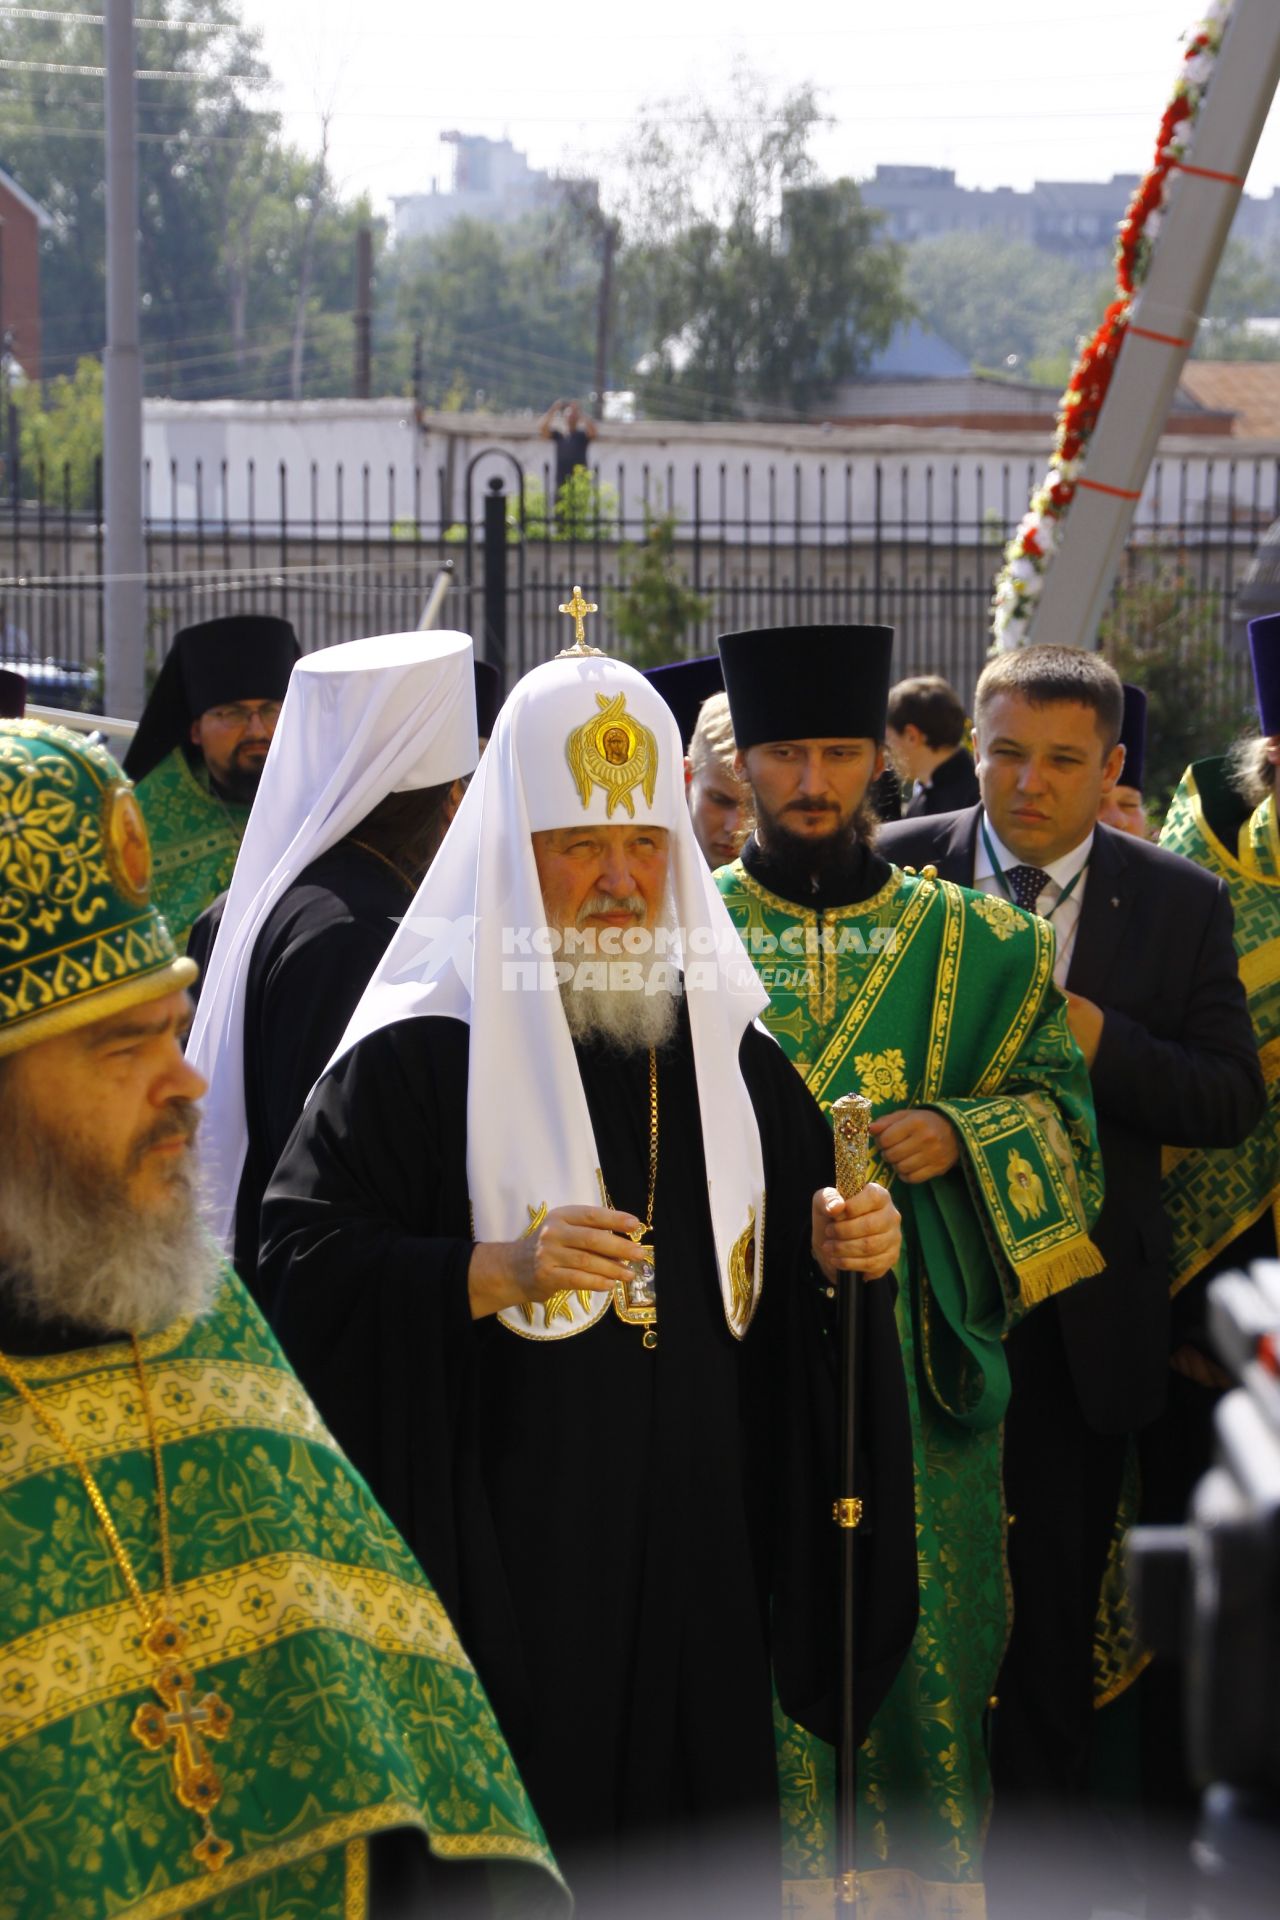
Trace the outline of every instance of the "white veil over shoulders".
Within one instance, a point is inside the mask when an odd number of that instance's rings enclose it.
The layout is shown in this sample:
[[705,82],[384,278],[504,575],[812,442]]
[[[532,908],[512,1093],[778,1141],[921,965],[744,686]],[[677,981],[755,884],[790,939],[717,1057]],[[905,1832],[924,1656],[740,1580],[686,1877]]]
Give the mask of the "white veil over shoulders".
[[294,669],[240,850],[188,1045],[187,1058],[210,1082],[200,1137],[209,1227],[228,1250],[234,1235],[236,1201],[247,1145],[244,1075],[244,1012],[249,965],[258,933],[282,894],[319,856],[334,846],[391,793],[433,786],[473,772],[478,755],[471,639],[461,632],[426,631],[369,638],[326,648],[302,659]]
[[[627,825],[631,819],[667,829],[670,837],[669,889],[677,928],[674,962],[683,969],[699,1096],[710,1208],[726,1321],[737,1338],[745,1333],[760,1294],[765,1180],[759,1130],[737,1058],[743,1034],[768,1001],[694,838],[686,800],[682,744],[666,701],[633,668],[604,656],[568,655],[532,670],[509,695],[475,777],[433,863],[350,1022],[335,1059],[381,1027],[417,1016],[451,1016],[470,1025],[467,1170],[477,1240],[513,1240],[525,1233],[540,1207],[600,1204],[600,1160],[561,998],[531,842],[531,832],[583,824]],[[601,1316],[611,1296],[595,1292],[559,1304],[553,1328],[539,1307],[530,1326],[511,1308],[502,1315],[516,1331],[537,1338],[569,1337]]]

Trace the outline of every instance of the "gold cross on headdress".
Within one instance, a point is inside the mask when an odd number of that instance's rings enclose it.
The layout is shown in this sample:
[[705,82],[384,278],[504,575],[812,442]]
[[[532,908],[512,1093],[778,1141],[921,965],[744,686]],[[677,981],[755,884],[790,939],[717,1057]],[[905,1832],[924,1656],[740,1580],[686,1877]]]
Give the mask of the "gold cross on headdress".
[[575,584],[570,600],[559,605],[558,612],[575,620],[575,638],[573,646],[563,650],[558,657],[573,657],[585,655],[599,655],[601,650],[585,645],[585,616],[599,612],[598,604],[587,601],[583,596],[580,586]]

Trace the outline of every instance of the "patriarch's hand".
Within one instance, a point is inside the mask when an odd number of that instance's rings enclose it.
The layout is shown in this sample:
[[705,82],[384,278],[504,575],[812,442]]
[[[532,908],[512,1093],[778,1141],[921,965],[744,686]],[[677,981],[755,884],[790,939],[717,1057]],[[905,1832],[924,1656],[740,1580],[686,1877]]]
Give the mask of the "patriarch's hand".
[[869,1183],[855,1198],[845,1201],[834,1187],[825,1187],[814,1194],[812,1204],[812,1254],[825,1276],[833,1283],[841,1272],[859,1271],[868,1281],[882,1276],[895,1266],[901,1247],[901,1217],[888,1192],[879,1184]]
[[472,1318],[486,1317],[510,1306],[543,1303],[558,1291],[584,1289],[608,1293],[648,1257],[646,1250],[626,1236],[642,1225],[634,1215],[600,1207],[570,1206],[551,1210],[533,1233],[510,1243],[479,1243],[474,1247],[467,1276]]

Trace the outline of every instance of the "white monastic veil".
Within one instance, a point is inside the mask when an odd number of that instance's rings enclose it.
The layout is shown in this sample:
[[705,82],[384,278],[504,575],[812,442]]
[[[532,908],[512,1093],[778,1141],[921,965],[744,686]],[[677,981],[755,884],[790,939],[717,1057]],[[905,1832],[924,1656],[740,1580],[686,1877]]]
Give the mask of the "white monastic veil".
[[[570,735],[601,718],[602,705],[625,696],[625,718],[648,730],[656,743],[657,769],[651,804],[639,783],[629,790],[636,818],[670,831],[670,891],[683,943],[676,959],[684,967],[714,1235],[727,1322],[737,1337],[745,1332],[760,1290],[764,1170],[758,1127],[737,1059],[742,1035],[768,1002],[694,839],[685,796],[682,744],[667,704],[632,667],[604,657],[567,656],[533,670],[510,694],[467,795],[415,900],[356,1010],[335,1059],[382,1026],[416,1016],[447,1015],[471,1025],[467,1131],[468,1180],[477,1240],[514,1240],[526,1232],[538,1207],[600,1204],[599,1157],[551,958],[539,955],[536,933],[545,921],[530,832],[584,824],[628,824],[628,806],[591,781],[585,800],[569,758]],[[539,1308],[531,1330],[508,1309],[509,1325],[537,1337],[568,1337],[607,1311],[611,1296],[599,1292],[585,1309],[574,1295],[549,1329]]]
[[187,1058],[211,1083],[202,1108],[201,1155],[209,1227],[228,1250],[233,1241],[236,1201],[247,1145],[244,1081],[244,1013],[248,968],[259,931],[286,888],[391,793],[438,785],[473,771],[478,757],[471,639],[458,632],[415,632],[344,643],[306,657],[295,666],[239,854],[188,1045]]

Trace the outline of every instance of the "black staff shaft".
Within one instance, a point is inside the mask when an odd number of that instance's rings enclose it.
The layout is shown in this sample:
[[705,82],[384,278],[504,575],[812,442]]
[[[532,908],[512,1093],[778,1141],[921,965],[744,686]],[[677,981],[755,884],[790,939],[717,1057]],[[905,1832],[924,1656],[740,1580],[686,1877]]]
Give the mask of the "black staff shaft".
[[856,1635],[856,1545],[861,1506],[856,1493],[856,1466],[858,1446],[858,1411],[859,1344],[862,1282],[858,1274],[843,1275],[839,1298],[839,1343],[841,1360],[840,1433],[840,1496],[834,1514],[841,1533],[840,1624],[840,1692],[837,1755],[837,1912],[850,1910],[857,1902],[857,1733],[855,1709]]
[[[837,1797],[836,1820],[837,1864],[835,1899],[837,1919],[855,1908],[858,1900],[857,1864],[858,1748],[855,1696],[857,1641],[856,1618],[857,1529],[863,1517],[856,1484],[859,1423],[860,1330],[863,1280],[857,1272],[843,1275],[839,1287],[838,1331],[841,1373],[839,1479],[833,1517],[841,1532],[840,1622],[840,1690],[837,1753]],[[834,1137],[836,1184],[843,1199],[853,1201],[867,1183],[871,1102],[861,1094],[848,1094],[834,1101],[831,1112]]]

